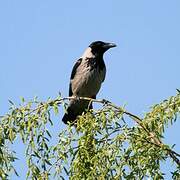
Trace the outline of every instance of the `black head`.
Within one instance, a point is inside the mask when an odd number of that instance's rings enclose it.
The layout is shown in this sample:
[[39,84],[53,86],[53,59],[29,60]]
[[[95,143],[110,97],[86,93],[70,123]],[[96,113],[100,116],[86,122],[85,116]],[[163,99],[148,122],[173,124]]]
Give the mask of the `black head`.
[[103,56],[103,52],[104,53],[109,49],[117,46],[115,45],[117,44],[112,43],[108,43],[101,41],[94,41],[96,42],[92,42],[89,46],[92,50],[93,53],[96,54],[102,54]]

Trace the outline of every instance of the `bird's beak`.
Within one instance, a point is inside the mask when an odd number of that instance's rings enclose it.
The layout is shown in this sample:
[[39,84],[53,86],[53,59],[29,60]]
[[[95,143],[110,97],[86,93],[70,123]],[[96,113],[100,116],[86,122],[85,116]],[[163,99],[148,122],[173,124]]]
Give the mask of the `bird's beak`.
[[108,49],[111,48],[118,46],[117,45],[113,43],[106,43],[104,46],[104,48]]

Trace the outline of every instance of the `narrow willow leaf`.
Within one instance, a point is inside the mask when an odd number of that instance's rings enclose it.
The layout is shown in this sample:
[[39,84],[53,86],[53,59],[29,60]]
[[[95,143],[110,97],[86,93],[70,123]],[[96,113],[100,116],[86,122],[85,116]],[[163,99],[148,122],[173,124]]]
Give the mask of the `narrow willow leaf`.
[[22,103],[26,102],[25,101],[24,97],[20,97]]
[[49,160],[45,159],[46,164],[50,165],[51,167],[52,165]]
[[69,175],[69,173],[67,169],[65,168],[67,167],[63,167],[64,171],[65,171],[66,175]]
[[46,130],[47,135],[51,138],[52,138],[52,137],[48,130]]
[[58,107],[55,103],[53,107],[55,115],[57,115],[59,112]]
[[14,106],[14,103],[10,100],[8,98],[8,102],[12,105]]

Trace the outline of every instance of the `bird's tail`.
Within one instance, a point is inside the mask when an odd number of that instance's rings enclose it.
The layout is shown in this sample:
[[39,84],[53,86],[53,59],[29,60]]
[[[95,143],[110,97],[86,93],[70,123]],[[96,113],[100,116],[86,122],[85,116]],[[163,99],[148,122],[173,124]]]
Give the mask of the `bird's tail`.
[[89,102],[84,100],[74,100],[72,101],[71,101],[68,108],[67,107],[67,111],[64,115],[62,119],[62,121],[66,124],[68,124],[68,122],[72,123],[76,121],[74,120],[76,120],[78,115],[80,115],[85,111],[87,110],[85,109],[92,109],[92,103],[89,104]]
[[70,123],[75,121],[78,115],[79,114],[75,114],[73,110],[69,107],[67,110],[67,111],[64,115],[62,119],[62,121],[66,124],[68,124],[69,121]]

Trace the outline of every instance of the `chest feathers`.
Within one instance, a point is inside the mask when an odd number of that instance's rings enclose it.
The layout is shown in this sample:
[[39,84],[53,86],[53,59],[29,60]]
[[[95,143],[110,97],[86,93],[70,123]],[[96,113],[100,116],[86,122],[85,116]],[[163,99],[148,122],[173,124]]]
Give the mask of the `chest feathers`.
[[92,97],[96,95],[98,92],[101,86],[101,84],[104,80],[106,72],[105,64],[104,63],[103,59],[99,59],[94,56],[89,52],[89,55],[87,52],[85,57],[82,56],[83,59],[79,67],[78,68],[76,75],[72,81],[71,82],[73,95],[82,96]]

